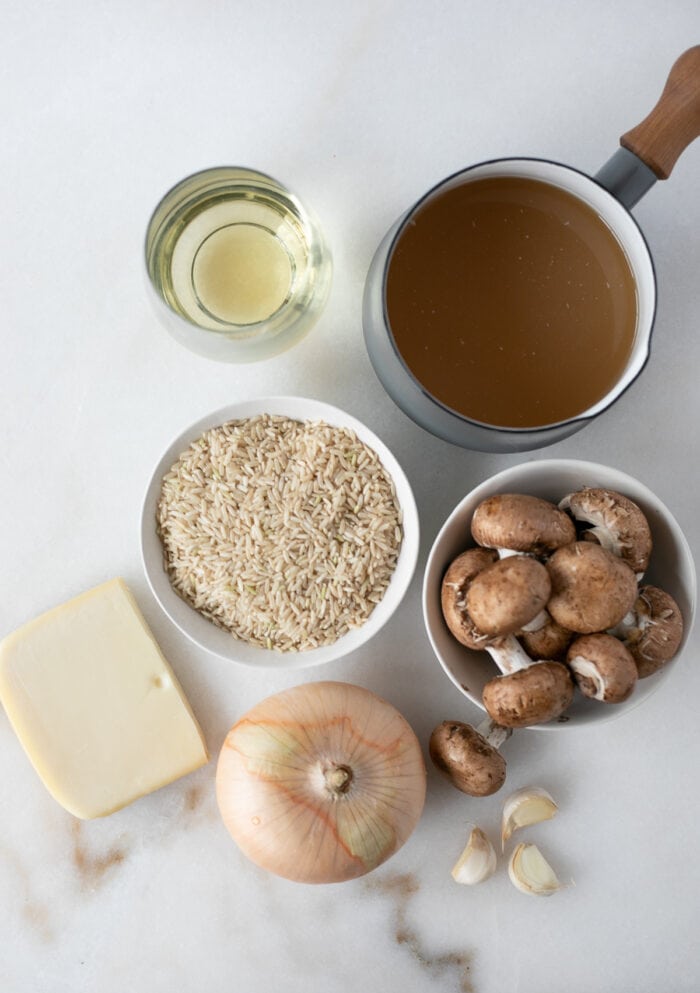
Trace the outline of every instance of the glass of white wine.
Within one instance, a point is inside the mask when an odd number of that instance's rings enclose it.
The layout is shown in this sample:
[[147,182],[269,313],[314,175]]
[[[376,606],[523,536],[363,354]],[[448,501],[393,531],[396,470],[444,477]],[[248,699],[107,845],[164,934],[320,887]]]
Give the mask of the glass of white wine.
[[292,346],[310,330],[324,306],[330,288],[332,261],[317,220],[299,199],[271,176],[242,167],[218,167],[192,174],[169,190],[154,210],[146,232],[145,257],[150,293],[160,317],[176,340],[198,354],[223,361],[246,362],[272,357]]

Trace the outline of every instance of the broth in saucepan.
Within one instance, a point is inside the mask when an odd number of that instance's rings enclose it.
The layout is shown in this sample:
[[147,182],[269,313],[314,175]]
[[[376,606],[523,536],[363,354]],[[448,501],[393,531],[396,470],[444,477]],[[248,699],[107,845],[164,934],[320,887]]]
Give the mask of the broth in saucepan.
[[618,381],[628,361],[636,333],[637,299],[634,277],[628,259],[612,231],[592,208],[569,192],[539,180],[506,176],[477,179],[439,193],[418,207],[399,234],[390,259],[386,283],[386,316],[397,350],[416,380],[439,402],[472,419],[499,427],[529,428],[555,423],[580,415],[607,394]]

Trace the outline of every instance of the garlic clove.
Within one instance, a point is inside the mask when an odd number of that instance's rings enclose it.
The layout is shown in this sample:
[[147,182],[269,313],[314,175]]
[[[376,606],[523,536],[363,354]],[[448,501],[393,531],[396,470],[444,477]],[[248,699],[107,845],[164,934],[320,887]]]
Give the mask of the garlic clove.
[[501,840],[503,849],[506,842],[516,830],[554,817],[558,810],[557,804],[547,791],[538,787],[529,787],[517,791],[507,798],[504,804],[502,819]]
[[529,895],[550,896],[562,887],[553,870],[536,846],[532,844],[520,843],[513,852],[509,861],[508,870],[510,879],[514,886],[522,892]]
[[476,826],[472,826],[467,845],[453,868],[451,873],[456,882],[461,884],[472,885],[480,883],[490,877],[496,871],[497,857],[493,846],[483,831]]

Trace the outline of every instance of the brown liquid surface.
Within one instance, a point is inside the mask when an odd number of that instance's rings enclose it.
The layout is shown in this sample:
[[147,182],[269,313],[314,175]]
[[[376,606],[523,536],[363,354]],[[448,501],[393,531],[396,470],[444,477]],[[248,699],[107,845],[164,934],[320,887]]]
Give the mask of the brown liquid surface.
[[467,417],[493,425],[524,428],[554,423],[580,414],[601,399],[618,381],[627,363],[634,341],[637,317],[636,287],[630,265],[617,239],[596,212],[570,193],[541,181],[515,177],[496,177],[470,181],[436,196],[417,210],[398,238],[389,265],[386,289],[387,318],[398,350],[413,375],[434,398]]

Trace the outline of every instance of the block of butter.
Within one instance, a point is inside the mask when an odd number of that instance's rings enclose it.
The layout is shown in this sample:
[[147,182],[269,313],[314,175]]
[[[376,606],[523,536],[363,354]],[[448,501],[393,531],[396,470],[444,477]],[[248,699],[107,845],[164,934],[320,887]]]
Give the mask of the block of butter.
[[6,637],[0,644],[0,700],[35,769],[54,798],[73,815],[85,819],[106,815],[202,766],[209,760],[204,738],[182,690],[147,625],[130,591],[121,579],[113,579],[44,614]]

